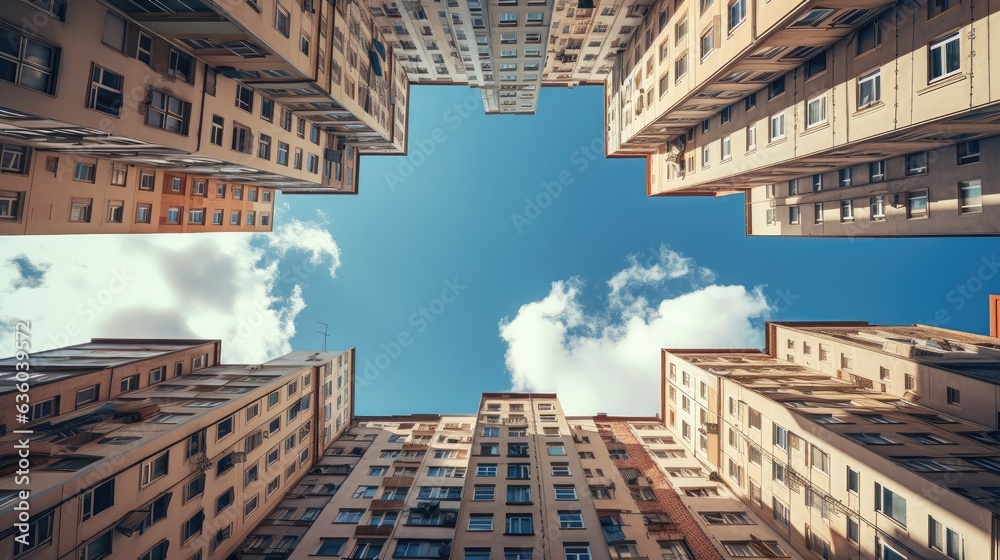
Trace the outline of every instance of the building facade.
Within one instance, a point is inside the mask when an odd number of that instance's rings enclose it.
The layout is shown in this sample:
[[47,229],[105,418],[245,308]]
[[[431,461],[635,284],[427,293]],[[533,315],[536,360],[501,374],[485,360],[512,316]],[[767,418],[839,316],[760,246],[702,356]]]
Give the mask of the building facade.
[[229,555],[268,512],[352,422],[354,352],[294,352],[262,364],[232,365],[219,363],[221,344],[219,340],[165,340],[95,339],[88,343],[30,355],[28,381],[16,379],[22,360],[11,358],[0,361],[3,436],[0,440],[0,512],[4,529],[0,536],[0,557],[30,560],[63,558],[148,560],[217,558]]
[[[0,221],[5,233],[147,230],[151,227],[129,225],[129,221],[81,220],[85,211],[62,211],[81,202],[70,199],[92,199],[102,215],[104,200],[124,202],[133,196],[113,191],[105,196],[77,183],[56,202],[51,179],[65,169],[76,182],[98,184],[106,180],[118,186],[118,174],[170,173],[209,177],[221,182],[292,193],[357,193],[360,154],[405,154],[409,80],[369,14],[355,2],[287,2],[276,0],[218,4],[198,1],[174,3],[83,0],[40,2],[15,0],[0,18],[0,30],[11,47],[3,54],[6,71],[0,78],[0,169],[5,180],[0,195]],[[150,213],[127,208],[133,222]],[[178,224],[197,226],[186,210]],[[107,172],[97,167],[122,167]],[[153,194],[172,195],[154,188]]]
[[653,4],[641,30],[632,36],[606,82],[607,154],[647,158],[649,195],[723,195],[743,193],[747,202],[747,232],[752,235],[855,236],[898,236],[996,234],[1000,228],[995,209],[999,186],[992,183],[988,154],[996,150],[1000,101],[990,85],[998,78],[988,56],[998,43],[989,34],[998,15],[986,6],[924,1],[893,3],[871,0],[830,3],[798,2],[779,5],[752,0],[696,3],[661,0]]
[[368,558],[425,558],[585,560],[638,557],[677,560],[746,557],[745,551],[767,550],[782,558],[802,558],[720,483],[713,480],[669,433],[658,417],[566,417],[555,394],[487,394],[483,395],[477,415],[430,415],[362,417],[326,451],[325,456],[253,531],[242,546],[243,557],[255,560],[323,557]]
[[877,326],[860,323],[768,323],[765,350],[663,350],[663,416],[672,435],[755,513],[806,557],[894,560],[924,558],[972,559],[993,557],[999,549],[1000,503],[993,491],[1000,480],[1000,465],[997,461],[998,385],[995,371],[1000,351],[995,338],[924,326]]

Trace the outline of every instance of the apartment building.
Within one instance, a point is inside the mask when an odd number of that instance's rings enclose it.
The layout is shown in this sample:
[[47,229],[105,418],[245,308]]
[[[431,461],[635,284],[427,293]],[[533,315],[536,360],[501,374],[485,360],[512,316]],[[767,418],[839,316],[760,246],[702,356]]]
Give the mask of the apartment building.
[[[578,560],[641,557],[680,560],[741,557],[741,551],[769,550],[781,558],[800,558],[782,538],[722,486],[691,466],[698,463],[675,442],[656,417],[566,417],[555,394],[486,393],[481,400],[478,414],[362,417],[340,437],[284,500],[251,533],[242,546],[242,557],[254,560],[322,557],[367,558],[567,559]],[[755,520],[756,525],[729,521]]]
[[270,232],[273,226],[275,188],[220,181],[213,177],[132,165],[112,159],[38,150],[27,150],[23,153],[32,159],[24,165],[36,172],[22,175],[8,174],[0,195],[0,235],[35,234],[133,233],[188,233],[217,231]]
[[[64,200],[49,202],[50,190],[41,188],[61,168],[49,166],[51,158],[61,158],[78,182],[97,183],[86,170],[106,161],[106,166],[125,166],[125,174],[139,175],[143,170],[211,177],[221,182],[295,193],[357,193],[359,154],[405,154],[409,80],[367,12],[356,3],[271,0],[218,4],[196,0],[178,3],[83,0],[72,2],[12,0],[0,18],[0,30],[11,47],[2,54],[6,71],[0,78],[0,171],[5,179],[0,198],[0,221],[5,229],[31,231],[29,212],[52,205],[52,217],[45,218],[52,232],[77,231],[80,213],[62,212],[76,198],[102,198],[85,187],[65,193]],[[110,222],[107,231],[129,230],[125,219]],[[117,171],[95,177],[117,182]],[[112,192],[106,200],[125,198]]]
[[996,451],[998,412],[995,370],[1000,351],[995,338],[926,326],[876,326],[861,322],[767,323],[765,351],[704,349],[662,351],[663,417],[676,440],[751,510],[806,558],[875,558],[881,560],[945,558],[957,560],[989,557],[998,551],[1000,502],[994,492],[1000,477]]
[[[0,360],[3,435],[0,441],[0,515],[5,529],[0,534],[0,557],[30,560],[63,558],[164,560],[224,557],[239,546],[252,529],[351,422],[354,352],[294,352],[262,364],[232,365],[219,363],[220,340],[94,339],[89,343],[31,354],[27,393],[19,387],[22,358]],[[16,410],[15,403],[26,403],[26,410]]]
[[606,82],[607,154],[647,158],[649,195],[721,195],[744,193],[747,201],[747,232],[754,235],[875,236],[990,234],[999,231],[993,207],[997,188],[977,164],[982,150],[996,149],[999,98],[989,85],[997,79],[988,54],[998,43],[988,34],[998,15],[986,6],[947,1],[891,3],[877,1],[769,3],[751,0],[697,3],[660,0],[629,41]]

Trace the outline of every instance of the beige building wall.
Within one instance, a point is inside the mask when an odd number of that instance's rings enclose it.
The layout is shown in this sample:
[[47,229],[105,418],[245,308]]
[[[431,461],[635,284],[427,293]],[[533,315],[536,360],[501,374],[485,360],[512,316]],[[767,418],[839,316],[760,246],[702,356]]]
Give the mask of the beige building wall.
[[[28,425],[34,432],[30,446],[30,537],[26,544],[16,544],[15,506],[20,500],[7,488],[17,489],[15,463],[6,458],[1,511],[5,528],[0,545],[6,557],[30,559],[73,558],[210,558],[227,556],[318,457],[321,410],[333,401],[331,395],[322,396],[322,381],[334,375],[334,364],[348,362],[353,369],[353,351],[339,353],[295,352],[261,365],[217,365],[218,342],[104,340],[35,355],[40,360],[50,360],[64,374],[45,386],[71,397],[81,384],[98,382],[99,399],[73,410],[70,406]],[[0,444],[9,450],[22,435],[8,434]],[[215,348],[210,365],[194,353]],[[104,369],[96,376],[86,371],[88,366]],[[1,367],[12,372],[14,365],[8,358]],[[162,362],[163,370],[146,370]]]
[[[987,489],[997,483],[1000,469],[993,468],[995,405],[972,398],[991,428],[962,419],[962,410],[921,397],[923,384],[932,381],[967,388],[968,374],[918,363],[925,358],[908,359],[913,351],[929,348],[919,342],[921,335],[966,348],[966,352],[993,352],[986,338],[926,327],[871,327],[863,323],[768,324],[768,353],[745,350],[664,350],[664,413],[670,429],[697,458],[778,533],[787,537],[803,555],[830,558],[977,558],[997,549],[997,537],[993,529],[997,508]],[[705,419],[691,426],[692,438],[684,438],[683,398],[705,409]],[[888,389],[912,374],[915,390]],[[897,348],[879,348],[877,331]],[[885,383],[871,383],[872,367]],[[848,368],[831,365],[843,354]],[[700,398],[702,383],[707,387],[708,400]],[[704,445],[703,433],[718,443]]]
[[333,557],[359,558],[496,558],[517,556],[536,559],[658,557],[680,560],[729,558],[725,543],[746,543],[753,535],[793,558],[800,557],[762,522],[751,526],[713,525],[714,513],[747,509],[724,491],[700,497],[705,507],[696,513],[681,489],[690,486],[720,488],[703,474],[677,473],[670,465],[686,460],[658,418],[566,417],[554,394],[484,393],[477,415],[427,415],[362,417],[325,450],[325,455],[252,533],[242,547],[245,559]]
[[[34,68],[0,83],[0,92],[7,91],[0,136],[12,145],[67,152],[78,157],[102,158],[160,170],[215,176],[219,180],[278,188],[290,192],[357,193],[359,154],[405,154],[409,83],[367,12],[326,2],[303,4],[271,0],[222,6],[193,2],[160,9],[178,15],[141,11],[130,2],[85,0],[51,13],[25,2],[15,2],[3,21],[21,47],[39,55],[26,63]],[[16,204],[25,207],[12,187],[0,191],[0,222]],[[5,155],[3,174],[23,172]],[[17,21],[42,22],[22,30]]]
[[[748,233],[755,235],[833,236],[872,237],[880,236],[981,235],[1000,231],[1000,190],[991,172],[990,154],[1000,151],[1000,137],[993,136],[950,146],[932,149],[868,164],[861,164],[754,188],[746,192]],[[926,170],[919,172],[912,172],[913,157],[926,162]]]

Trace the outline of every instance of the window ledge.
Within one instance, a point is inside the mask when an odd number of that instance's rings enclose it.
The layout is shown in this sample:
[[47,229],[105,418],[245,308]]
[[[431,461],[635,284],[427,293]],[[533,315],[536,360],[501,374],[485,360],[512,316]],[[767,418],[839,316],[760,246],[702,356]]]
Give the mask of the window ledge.
[[827,121],[807,127],[801,134],[800,132],[800,137],[808,136],[808,135],[830,128],[830,123],[828,119]]
[[939,78],[934,81],[930,82],[928,86],[922,89],[916,91],[916,95],[922,95],[953,84],[966,80],[968,76],[963,72],[960,71],[955,74]]
[[872,103],[864,107],[858,109],[853,112],[851,116],[854,118],[866,115],[866,114],[876,112],[881,109],[885,107],[885,103],[882,101],[877,101],[879,102]]

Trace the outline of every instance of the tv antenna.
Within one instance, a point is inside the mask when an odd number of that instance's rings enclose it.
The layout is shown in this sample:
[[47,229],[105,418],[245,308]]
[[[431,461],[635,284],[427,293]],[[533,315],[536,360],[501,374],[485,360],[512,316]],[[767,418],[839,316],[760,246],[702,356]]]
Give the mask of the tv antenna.
[[324,330],[322,331],[317,330],[317,332],[323,335],[322,349],[325,353],[327,350],[327,341],[330,335],[328,333],[328,324],[321,322],[316,322],[324,326]]

